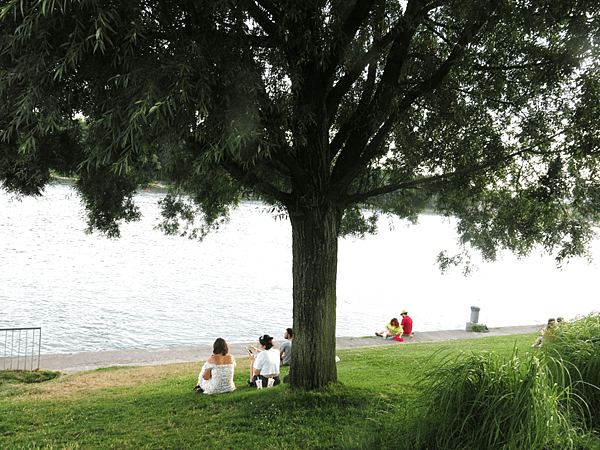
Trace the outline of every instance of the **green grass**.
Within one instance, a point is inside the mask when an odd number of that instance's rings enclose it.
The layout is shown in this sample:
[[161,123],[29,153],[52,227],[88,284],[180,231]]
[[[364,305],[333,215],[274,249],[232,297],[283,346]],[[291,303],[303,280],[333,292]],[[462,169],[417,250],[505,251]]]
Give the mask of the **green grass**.
[[451,449],[460,448],[476,449],[483,448],[537,449],[556,448],[567,449],[579,436],[572,424],[579,419],[577,415],[572,415],[570,390],[558,385],[538,356],[532,354],[520,355],[516,352],[509,358],[501,357],[496,353],[465,355],[447,361],[440,367],[427,373],[422,384],[422,390],[428,394],[421,402],[424,410],[420,421],[415,424],[418,447]]
[[[557,372],[558,383],[565,387],[571,387],[576,395],[586,399],[588,410],[585,418],[595,427],[600,427],[600,312],[593,312],[589,315],[580,317],[559,326],[551,339],[547,339],[543,345],[544,354],[548,359],[548,364],[553,372]],[[554,361],[559,361],[558,366]]]
[[60,374],[60,372],[56,372],[45,370],[37,370],[33,371],[21,370],[5,370],[0,372],[0,386],[3,384],[13,384],[22,383],[26,384],[33,383],[39,383],[57,378]]
[[[192,390],[202,363],[193,363],[127,368],[114,368],[76,374],[40,383],[20,385],[17,393],[11,383],[0,384],[0,448],[5,449],[266,449],[411,449],[419,441],[423,450],[443,448],[419,438],[418,424],[433,417],[426,414],[427,401],[435,398],[435,391],[426,382],[428,374],[440,367],[452,370],[447,361],[462,361],[471,357],[498,362],[514,360],[516,351],[526,359],[541,352],[529,347],[537,335],[528,334],[433,343],[413,343],[338,351],[338,383],[320,392],[302,392],[285,385],[260,391],[245,386],[249,371],[247,358],[238,360],[235,379],[238,389],[233,393],[218,395],[198,395]],[[589,442],[578,441],[579,448],[599,448],[600,440],[588,437]]]

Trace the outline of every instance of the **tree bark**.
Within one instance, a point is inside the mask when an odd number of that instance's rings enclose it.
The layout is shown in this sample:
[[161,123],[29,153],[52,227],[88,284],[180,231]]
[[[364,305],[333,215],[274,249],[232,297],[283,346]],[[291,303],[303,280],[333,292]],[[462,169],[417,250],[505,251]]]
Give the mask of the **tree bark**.
[[317,389],[337,380],[337,372],[335,359],[336,341],[336,287],[338,244],[338,234],[342,213],[340,207],[326,201],[313,208],[305,207],[290,212],[293,241],[293,315],[294,341],[292,349],[291,384],[306,390]]

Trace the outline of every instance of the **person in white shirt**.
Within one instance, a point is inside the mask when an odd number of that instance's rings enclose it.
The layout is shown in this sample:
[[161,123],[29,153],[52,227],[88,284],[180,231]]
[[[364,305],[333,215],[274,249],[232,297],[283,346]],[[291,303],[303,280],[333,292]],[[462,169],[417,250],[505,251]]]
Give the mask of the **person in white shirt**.
[[280,384],[281,380],[279,375],[280,367],[280,354],[273,346],[273,338],[266,334],[259,338],[259,343],[260,349],[250,346],[255,351],[250,355],[252,360],[250,371],[251,379],[248,385],[253,387],[257,386],[257,383],[262,383],[262,387],[268,387],[269,379],[273,379],[273,386]]

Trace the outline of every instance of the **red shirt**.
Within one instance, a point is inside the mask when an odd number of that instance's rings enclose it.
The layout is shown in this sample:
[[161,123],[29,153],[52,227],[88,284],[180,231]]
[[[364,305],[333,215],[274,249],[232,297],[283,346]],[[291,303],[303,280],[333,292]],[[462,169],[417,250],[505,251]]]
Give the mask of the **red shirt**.
[[402,320],[401,325],[403,328],[403,335],[408,335],[412,334],[413,322],[413,321],[408,315],[404,316]]

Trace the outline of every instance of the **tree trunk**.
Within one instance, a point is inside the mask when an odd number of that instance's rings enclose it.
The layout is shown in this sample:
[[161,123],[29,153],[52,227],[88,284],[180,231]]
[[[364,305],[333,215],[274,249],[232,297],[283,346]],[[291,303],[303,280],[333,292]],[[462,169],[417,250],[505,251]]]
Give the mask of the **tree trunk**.
[[305,207],[290,212],[293,241],[293,316],[294,338],[292,350],[291,383],[296,386],[308,390],[316,389],[338,380],[335,358],[336,344],[336,287],[338,244],[338,233],[342,214],[340,208],[326,201],[313,208]]

